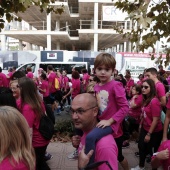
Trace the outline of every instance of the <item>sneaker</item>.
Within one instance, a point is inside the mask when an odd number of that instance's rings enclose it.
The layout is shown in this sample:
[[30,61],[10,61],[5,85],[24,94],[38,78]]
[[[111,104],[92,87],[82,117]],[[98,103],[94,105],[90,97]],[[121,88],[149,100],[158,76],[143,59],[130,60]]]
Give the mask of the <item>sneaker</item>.
[[141,167],[143,168],[139,167],[139,165],[134,168],[131,168],[131,170],[145,170],[145,167]]
[[77,159],[78,159],[78,150],[77,149],[66,157],[68,157],[68,159],[74,159],[72,160]]
[[44,157],[45,161],[47,161],[53,158],[53,156],[51,154],[47,153],[46,152]]
[[122,149],[128,148],[130,146],[129,142],[124,142],[122,146]]
[[135,152],[135,156],[137,157],[141,156],[139,154],[139,152]]

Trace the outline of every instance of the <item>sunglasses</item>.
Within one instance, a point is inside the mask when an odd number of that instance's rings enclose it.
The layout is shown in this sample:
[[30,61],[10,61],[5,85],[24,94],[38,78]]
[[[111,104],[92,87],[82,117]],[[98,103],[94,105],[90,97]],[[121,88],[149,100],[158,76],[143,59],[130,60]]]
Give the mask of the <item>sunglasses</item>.
[[89,82],[91,82],[95,80],[89,79]]
[[144,87],[144,89],[148,89],[150,87],[148,86],[141,86],[142,90]]

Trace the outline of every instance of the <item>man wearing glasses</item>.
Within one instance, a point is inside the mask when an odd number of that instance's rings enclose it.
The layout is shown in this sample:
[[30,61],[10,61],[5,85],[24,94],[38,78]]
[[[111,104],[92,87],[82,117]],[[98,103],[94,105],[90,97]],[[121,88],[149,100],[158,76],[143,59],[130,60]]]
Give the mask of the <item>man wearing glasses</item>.
[[[87,93],[83,93],[78,95],[73,99],[71,109],[70,109],[72,116],[73,121],[75,128],[80,129],[84,132],[82,137],[78,136],[73,136],[72,141],[74,147],[77,147],[79,144],[79,151],[78,168],[80,169],[84,169],[84,168],[88,163],[89,159],[92,154],[92,151],[89,152],[89,154],[85,155],[84,150],[85,140],[88,133],[94,128],[95,128],[98,122],[97,116],[98,114],[98,110],[97,101],[95,97],[91,94]],[[105,163],[104,163],[97,168],[97,170],[107,170],[111,169],[118,170],[118,163],[117,159],[118,151],[117,146],[114,139],[112,135],[107,135],[98,141],[96,145],[95,154],[95,162],[103,161],[107,161],[106,165]]]

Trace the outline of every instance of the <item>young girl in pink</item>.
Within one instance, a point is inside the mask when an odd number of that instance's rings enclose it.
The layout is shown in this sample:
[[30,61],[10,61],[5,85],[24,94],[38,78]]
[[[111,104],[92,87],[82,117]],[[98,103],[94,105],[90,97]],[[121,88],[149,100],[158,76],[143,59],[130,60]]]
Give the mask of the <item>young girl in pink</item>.
[[25,119],[19,111],[13,107],[7,106],[1,106],[0,109],[0,126],[1,130],[0,135],[0,170],[35,170],[35,157],[33,147],[32,149],[31,138],[29,128],[27,123]]
[[[100,83],[95,85],[94,89],[95,91],[98,103],[99,109],[98,119],[100,120],[96,128],[89,133],[86,138],[85,153],[87,154],[91,149],[95,150],[95,143],[102,138],[102,137],[113,133],[114,138],[118,138],[122,136],[122,133],[121,124],[124,118],[128,112],[128,103],[126,99],[125,91],[123,87],[121,82],[116,81],[111,78],[115,68],[116,62],[113,56],[108,53],[101,53],[96,57],[94,65],[96,76],[100,79]],[[118,158],[119,162],[121,162],[125,161],[123,156],[122,155],[121,150],[122,152],[121,146],[123,141],[118,140],[120,141],[119,142],[115,141],[118,145],[119,154]],[[92,155],[92,156],[89,163],[95,162],[94,161],[94,155]]]

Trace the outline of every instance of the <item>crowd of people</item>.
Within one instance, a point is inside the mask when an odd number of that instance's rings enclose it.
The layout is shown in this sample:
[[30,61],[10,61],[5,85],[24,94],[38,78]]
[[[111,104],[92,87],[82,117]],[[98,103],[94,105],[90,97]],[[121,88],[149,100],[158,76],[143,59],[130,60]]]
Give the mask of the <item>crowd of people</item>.
[[[96,58],[94,64],[94,72],[90,75],[86,69],[81,70],[82,78],[76,68],[73,68],[71,78],[67,77],[67,70],[55,70],[52,65],[48,65],[47,70],[40,68],[38,77],[34,77],[31,68],[27,68],[27,73],[20,71],[16,71],[16,68],[10,68],[6,76],[0,67],[0,125],[1,129],[0,136],[0,169],[9,169],[40,170],[48,170],[50,169],[46,162],[47,159],[52,157],[46,150],[50,141],[44,138],[39,131],[40,118],[45,114],[48,105],[51,109],[51,112],[58,116],[65,108],[70,108],[70,112],[73,120],[75,132],[72,138],[72,143],[76,150],[67,158],[78,158],[78,169],[92,169],[97,167],[98,170],[104,170],[111,169],[118,170],[118,161],[124,170],[145,170],[145,161],[151,161],[152,169],[162,166],[164,170],[168,170],[170,163],[169,153],[170,149],[169,131],[170,113],[170,105],[169,94],[170,76],[167,75],[162,66],[159,66],[159,70],[152,68],[145,69],[143,73],[139,75],[139,81],[135,82],[132,77],[130,70],[126,70],[125,75],[120,74],[115,70],[116,62],[113,56],[108,53],[101,53]],[[138,144],[139,152],[134,153],[139,159],[139,164],[135,168],[130,167],[127,160],[122,153],[122,149],[130,146],[130,140],[135,140]],[[99,164],[94,164],[97,162],[102,162]]]

